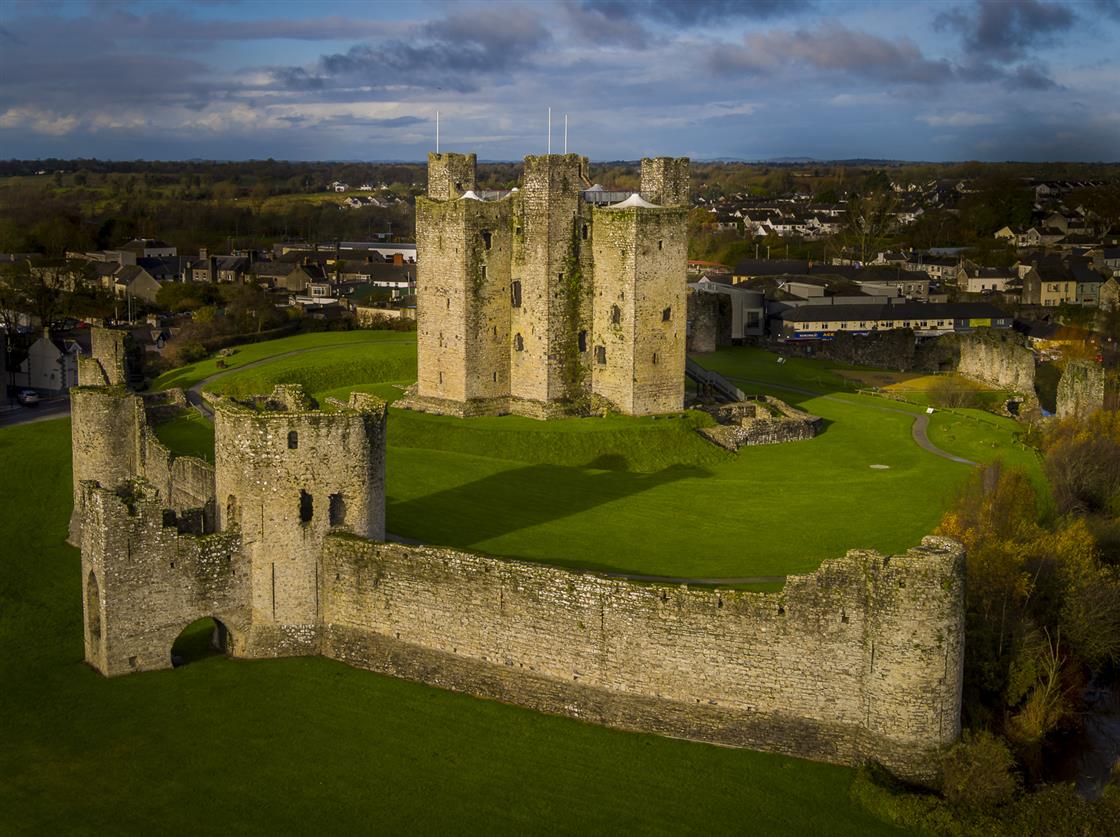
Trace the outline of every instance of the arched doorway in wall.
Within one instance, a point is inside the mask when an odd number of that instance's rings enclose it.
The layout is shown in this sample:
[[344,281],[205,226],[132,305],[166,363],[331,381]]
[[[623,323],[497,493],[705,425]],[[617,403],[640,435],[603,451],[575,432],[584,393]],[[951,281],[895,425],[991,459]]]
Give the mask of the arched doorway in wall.
[[171,660],[173,668],[199,661],[208,657],[227,654],[230,646],[230,634],[228,628],[221,621],[211,617],[198,620],[185,627],[173,643],[171,651]]
[[87,578],[86,591],[86,600],[87,618],[90,641],[90,658],[95,658],[99,655],[102,635],[102,625],[100,604],[99,587],[95,573],[91,570]]

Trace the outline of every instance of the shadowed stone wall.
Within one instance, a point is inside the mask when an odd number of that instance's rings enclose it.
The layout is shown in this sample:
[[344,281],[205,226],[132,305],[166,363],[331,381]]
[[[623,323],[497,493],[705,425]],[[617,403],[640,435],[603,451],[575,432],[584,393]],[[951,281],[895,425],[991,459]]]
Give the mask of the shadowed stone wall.
[[443,549],[374,543],[328,537],[322,557],[323,654],[359,666],[600,723],[851,764],[873,757],[908,779],[934,779],[932,753],[959,734],[963,641],[963,553],[954,542],[930,537],[910,552],[888,558],[872,551],[852,551],[809,575],[790,577],[783,592],[770,594],[641,584]]

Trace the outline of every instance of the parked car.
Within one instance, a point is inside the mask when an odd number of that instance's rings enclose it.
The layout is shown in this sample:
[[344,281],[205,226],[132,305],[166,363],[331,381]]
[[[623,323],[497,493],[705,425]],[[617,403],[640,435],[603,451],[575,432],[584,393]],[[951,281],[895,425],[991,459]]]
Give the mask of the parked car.
[[40,400],[40,396],[36,391],[29,389],[22,389],[17,394],[17,402],[25,406],[30,406],[38,404]]

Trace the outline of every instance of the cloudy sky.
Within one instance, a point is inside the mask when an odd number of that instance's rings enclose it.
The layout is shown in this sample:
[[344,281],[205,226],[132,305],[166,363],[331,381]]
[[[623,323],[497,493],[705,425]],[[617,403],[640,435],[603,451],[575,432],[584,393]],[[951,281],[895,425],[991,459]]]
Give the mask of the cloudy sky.
[[554,109],[554,151],[562,145],[562,113],[570,114],[570,149],[597,159],[632,159],[651,154],[689,155],[695,158],[874,157],[920,160],[1118,160],[1120,150],[1120,0],[947,0],[943,2],[849,2],[838,0],[511,0],[496,2],[199,1],[71,2],[0,0],[0,158],[69,157],[147,158],[420,159],[434,146],[435,112],[440,111],[443,150],[475,151],[484,159],[512,159],[546,150],[546,107]]

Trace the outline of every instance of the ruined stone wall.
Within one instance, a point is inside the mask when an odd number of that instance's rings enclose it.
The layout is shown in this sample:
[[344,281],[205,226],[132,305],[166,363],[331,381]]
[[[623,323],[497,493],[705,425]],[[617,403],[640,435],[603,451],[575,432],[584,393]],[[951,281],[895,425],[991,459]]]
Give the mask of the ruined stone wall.
[[1056,413],[1057,418],[1084,417],[1106,406],[1106,372],[1100,364],[1085,360],[1069,360],[1058,383]]
[[108,488],[112,488],[142,474],[142,429],[145,425],[142,399],[120,387],[102,387],[80,386],[70,390],[71,416],[73,493],[74,504],[69,527],[69,542],[77,546],[81,541],[84,496],[80,487],[84,481],[95,481]]
[[690,353],[702,353],[711,352],[719,348],[732,345],[732,321],[733,317],[731,297],[726,294],[688,289],[686,303],[687,312],[686,337],[686,351]]
[[641,159],[640,193],[644,199],[655,204],[665,206],[690,206],[690,162],[688,158],[657,157]]
[[[83,497],[80,484],[90,480],[110,489],[137,477],[146,480],[159,491],[165,506],[181,515],[198,509],[199,526],[212,532],[214,526],[214,467],[195,457],[177,457],[158,440],[149,423],[147,400],[120,387],[82,387],[71,389],[72,443],[72,459],[74,506],[71,518],[69,540],[75,545],[80,543]],[[157,412],[180,401],[183,394],[179,391],[156,399],[153,409]]]
[[833,339],[814,347],[814,354],[843,362],[901,371],[909,370],[914,367],[916,336],[910,328],[871,332],[865,336],[846,332],[837,332]]
[[427,195],[430,199],[443,201],[456,199],[464,193],[476,188],[476,154],[438,153],[428,153],[428,182]]
[[1022,335],[1008,330],[983,329],[972,333],[960,335],[960,357],[958,371],[965,376],[997,388],[1010,390],[1034,398],[1035,358]]
[[142,481],[130,481],[111,491],[90,482],[83,483],[82,576],[85,651],[86,661],[106,676],[171,667],[171,646],[184,627],[202,617],[216,617],[231,633],[230,653],[239,654],[245,641],[248,568],[239,554],[240,540],[236,534],[196,536],[179,534],[174,515],[165,515],[159,491]]
[[637,415],[668,412],[682,408],[684,393],[684,349],[682,321],[687,316],[685,267],[687,256],[684,207],[665,208],[595,209],[593,253],[597,271],[593,310],[593,334],[597,355],[593,365],[592,391],[613,403],[623,412]]
[[128,356],[126,343],[127,333],[123,331],[103,328],[92,328],[91,333],[91,352],[89,360],[94,363],[87,363],[84,369],[79,365],[79,384],[91,386],[109,385],[114,386],[124,386],[127,382],[126,360]]
[[769,750],[846,764],[875,758],[908,779],[932,779],[934,752],[959,734],[963,639],[963,554],[950,540],[927,538],[922,547],[888,558],[871,551],[852,551],[810,575],[789,577],[783,592],[769,593],[648,585],[442,549],[366,542],[334,536],[326,540],[320,573],[324,654],[351,664],[598,723]]
[[325,536],[332,531],[346,531],[365,538],[384,538],[385,403],[370,395],[354,393],[348,405],[335,405],[330,412],[313,409],[296,386],[278,386],[272,396],[253,406],[226,399],[215,400],[216,491],[220,531],[240,531],[244,552],[251,568],[251,610],[252,636],[247,644],[257,656],[312,653],[316,646],[319,605],[317,578],[319,553]]

